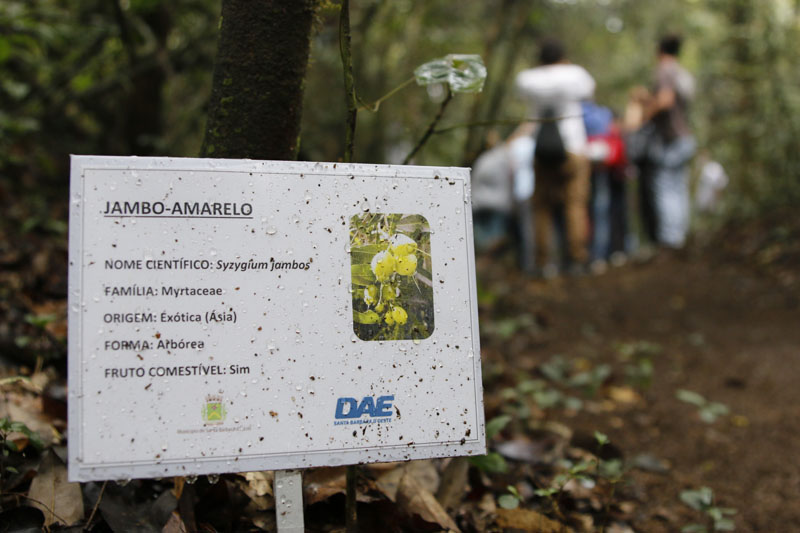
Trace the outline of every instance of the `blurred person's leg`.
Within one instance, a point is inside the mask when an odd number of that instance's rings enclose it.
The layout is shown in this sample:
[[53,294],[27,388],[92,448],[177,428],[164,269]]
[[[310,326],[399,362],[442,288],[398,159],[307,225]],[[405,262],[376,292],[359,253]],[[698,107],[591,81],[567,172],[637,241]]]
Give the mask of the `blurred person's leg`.
[[604,168],[596,169],[591,173],[592,195],[591,207],[592,211],[592,234],[591,242],[592,252],[591,257],[592,261],[607,260],[610,253],[611,243],[611,209],[612,203],[610,187],[610,179],[608,170]]
[[573,265],[581,266],[586,264],[589,256],[587,241],[589,224],[588,217],[588,204],[590,192],[590,163],[588,158],[568,153],[568,158],[564,165],[565,177],[564,211],[565,215],[569,255]]
[[640,168],[638,187],[638,193],[642,231],[646,239],[653,243],[657,242],[658,223],[655,206],[653,178],[653,169],[648,166]]
[[688,164],[695,151],[695,143],[693,137],[678,137],[664,146],[663,155],[653,181],[655,205],[659,222],[657,234],[659,243],[676,248],[682,247],[685,242],[689,227],[689,214],[690,206],[688,185],[689,175]]
[[517,222],[519,230],[519,248],[518,246],[520,269],[527,274],[532,274],[535,270],[535,266],[534,249],[535,251],[534,238],[535,226],[531,203],[531,198],[526,201],[518,202],[516,211],[517,213]]
[[659,221],[657,237],[658,243],[675,248],[681,248],[686,240],[689,219],[688,214],[689,207],[688,202],[688,169],[661,168],[654,181],[655,201]]
[[628,253],[628,215],[627,186],[624,176],[620,176],[612,175],[609,180],[610,204],[610,253]]
[[556,198],[556,190],[559,179],[558,171],[535,163],[534,172],[536,176],[536,185],[532,200],[536,266],[542,270],[552,262],[551,240],[553,229],[553,208]]

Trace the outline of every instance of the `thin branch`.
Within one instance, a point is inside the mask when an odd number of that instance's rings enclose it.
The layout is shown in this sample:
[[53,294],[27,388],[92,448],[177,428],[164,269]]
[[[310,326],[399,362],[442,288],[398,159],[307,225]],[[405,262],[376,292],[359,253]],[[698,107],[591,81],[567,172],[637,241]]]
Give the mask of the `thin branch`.
[[130,28],[130,24],[118,0],[111,0],[115,16],[120,32],[120,37],[128,57],[129,64],[135,64],[137,55],[136,52],[136,47],[132,33]]
[[86,523],[86,529],[90,528],[93,519],[98,509],[108,481],[104,481],[103,485],[102,485],[96,502]]
[[549,118],[529,118],[507,119],[502,119],[472,122],[455,124],[444,128],[434,130],[432,133],[437,134],[447,133],[454,130],[464,128],[482,127],[498,125],[516,125],[524,123],[541,123],[560,120],[570,118],[579,118],[583,115],[575,115],[571,116],[565,116]]
[[46,504],[37,499],[30,497],[23,493],[13,492],[0,492],[0,495],[7,496],[12,496],[25,498],[25,499],[40,505],[55,519],[66,525],[67,521],[63,518],[55,513],[53,509],[52,509]]
[[448,85],[447,94],[440,107],[439,111],[430,124],[425,132],[416,145],[406,157],[403,162],[404,165],[409,163],[409,162],[426,143],[435,130],[436,126],[441,119],[447,106],[452,99],[453,94]]
[[339,44],[344,76],[345,98],[347,112],[346,123],[344,161],[351,162],[353,156],[355,133],[358,109],[356,101],[353,73],[352,60],[349,0],[342,0],[339,25]]
[[364,109],[373,112],[377,112],[379,108],[381,103],[389,98],[415,81],[416,78],[413,75],[412,77],[403,82],[399,85],[378,99],[374,102],[370,104],[363,102],[360,98],[356,97],[358,101],[361,105],[358,109]]

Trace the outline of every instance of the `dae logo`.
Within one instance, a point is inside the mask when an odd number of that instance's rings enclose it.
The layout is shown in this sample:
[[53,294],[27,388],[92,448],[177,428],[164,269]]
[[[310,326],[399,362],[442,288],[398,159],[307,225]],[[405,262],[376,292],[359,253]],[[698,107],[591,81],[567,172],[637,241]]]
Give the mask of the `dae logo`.
[[222,396],[214,395],[206,395],[206,401],[202,410],[202,419],[208,424],[220,424],[224,422],[226,415],[226,411],[224,401]]
[[381,396],[376,399],[370,396],[364,397],[359,401],[355,398],[349,397],[338,397],[335,414],[335,425],[361,424],[374,423],[386,423],[391,421],[394,395],[388,395],[386,396]]

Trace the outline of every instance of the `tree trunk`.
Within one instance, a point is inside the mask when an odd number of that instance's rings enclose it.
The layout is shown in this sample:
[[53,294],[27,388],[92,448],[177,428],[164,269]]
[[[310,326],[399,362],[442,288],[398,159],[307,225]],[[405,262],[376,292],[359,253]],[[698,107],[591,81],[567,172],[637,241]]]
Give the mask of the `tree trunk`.
[[270,159],[295,159],[298,144],[303,98],[304,79],[309,55],[312,26],[317,0],[222,0],[222,20],[205,136],[201,152],[203,157]]

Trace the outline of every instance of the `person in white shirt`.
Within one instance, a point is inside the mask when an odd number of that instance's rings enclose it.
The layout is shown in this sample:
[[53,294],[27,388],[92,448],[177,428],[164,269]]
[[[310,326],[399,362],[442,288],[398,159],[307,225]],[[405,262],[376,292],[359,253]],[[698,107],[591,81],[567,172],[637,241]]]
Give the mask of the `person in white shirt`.
[[588,214],[587,207],[590,189],[590,164],[586,154],[587,137],[582,116],[581,101],[592,98],[596,82],[583,67],[569,63],[565,57],[563,45],[558,40],[547,40],[542,45],[540,53],[540,66],[522,71],[517,75],[515,83],[518,93],[529,104],[529,118],[538,120],[533,136],[537,142],[534,164],[536,186],[533,197],[533,208],[537,266],[545,271],[552,271],[554,262],[551,243],[554,210],[564,208],[569,257],[573,271],[582,271],[588,261]]

